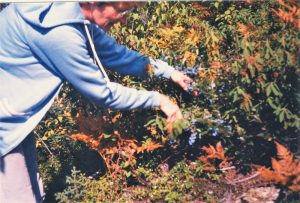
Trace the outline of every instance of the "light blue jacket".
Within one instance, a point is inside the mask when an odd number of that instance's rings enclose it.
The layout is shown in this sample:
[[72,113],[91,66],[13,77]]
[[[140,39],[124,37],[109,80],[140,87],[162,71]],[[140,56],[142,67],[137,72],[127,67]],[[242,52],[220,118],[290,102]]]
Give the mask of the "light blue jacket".
[[[11,4],[0,13],[0,136],[0,156],[4,155],[15,147],[34,129],[49,109],[60,90],[64,81],[68,81],[79,91],[94,102],[105,108],[120,109],[126,109],[154,107],[159,105],[159,93],[150,91],[140,91],[122,86],[116,83],[106,81],[103,74],[93,62],[91,50],[84,26],[87,22],[82,15],[79,3],[57,3],[25,4]],[[104,67],[118,72],[122,74],[128,74],[142,77],[146,77],[145,65],[150,63],[150,59],[136,52],[119,45],[101,29],[93,23],[88,26],[93,27],[94,43],[97,54]],[[156,63],[151,61],[155,66],[155,76],[169,77],[174,69],[164,63]]]

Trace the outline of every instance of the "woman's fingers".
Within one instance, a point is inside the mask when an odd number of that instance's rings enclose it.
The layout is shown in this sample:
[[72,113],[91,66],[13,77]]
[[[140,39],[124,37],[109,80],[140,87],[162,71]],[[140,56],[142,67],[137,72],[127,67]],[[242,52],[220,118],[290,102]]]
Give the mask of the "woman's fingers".
[[186,75],[181,72],[176,70],[176,71],[173,72],[171,76],[171,80],[175,83],[179,85],[180,87],[186,91],[188,90],[188,85],[191,83],[192,79]]
[[175,122],[180,119],[182,118],[182,114],[179,107],[166,96],[161,94],[160,97],[160,109],[164,112],[167,117],[167,122]]

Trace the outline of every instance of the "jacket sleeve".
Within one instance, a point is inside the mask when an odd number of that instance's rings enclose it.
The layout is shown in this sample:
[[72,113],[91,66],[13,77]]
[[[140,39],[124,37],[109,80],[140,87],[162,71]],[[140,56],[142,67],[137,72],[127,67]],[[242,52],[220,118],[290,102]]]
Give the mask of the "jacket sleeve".
[[154,60],[143,55],[135,51],[131,50],[124,46],[120,45],[112,38],[108,35],[100,28],[96,25],[92,24],[92,29],[94,36],[94,43],[99,57],[104,66],[105,67],[113,70],[123,74],[136,76],[144,78],[148,76],[146,69],[148,64],[152,64],[154,69],[154,77],[162,77],[169,78],[174,70],[174,68],[170,66],[166,63],[158,60]]
[[135,89],[125,87],[119,84],[111,82],[107,83],[99,71],[97,66],[93,64],[92,58],[90,56],[86,45],[87,41],[80,25],[63,25],[41,33],[35,36],[31,46],[34,52],[43,63],[45,63],[45,66],[53,71],[64,80],[68,81],[79,91],[89,98],[89,99],[106,108],[119,109],[126,109],[141,108],[154,107],[159,105],[159,95],[157,92],[147,91],[139,91]]

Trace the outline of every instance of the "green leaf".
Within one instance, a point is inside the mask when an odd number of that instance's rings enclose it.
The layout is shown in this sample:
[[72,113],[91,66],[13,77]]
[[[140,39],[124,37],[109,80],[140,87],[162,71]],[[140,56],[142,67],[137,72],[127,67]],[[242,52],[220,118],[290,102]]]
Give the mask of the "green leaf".
[[257,57],[256,59],[257,63],[259,63],[261,65],[265,64],[264,63],[263,59],[261,57]]
[[255,67],[254,67],[251,65],[249,65],[248,69],[250,70],[250,74],[253,79],[255,76],[255,69],[256,71]]
[[272,99],[271,98],[267,98],[267,103],[274,109],[278,108],[277,107],[274,103]]
[[279,88],[276,83],[273,83],[272,89],[273,93],[277,96],[280,96],[281,98],[282,94]]
[[233,98],[233,102],[236,102],[238,99],[238,95],[236,94],[234,94]]
[[127,168],[129,166],[129,162],[127,160],[124,164],[123,168]]
[[104,133],[104,138],[106,139],[111,137],[111,134],[108,134]]
[[219,2],[215,2],[214,5],[217,9],[218,8],[220,3]]
[[151,119],[151,120],[147,122],[144,126],[144,127],[148,127],[150,125],[155,123],[156,122],[155,119]]
[[60,123],[63,121],[63,117],[62,116],[58,116],[57,118]]
[[244,90],[239,87],[237,89],[237,93],[240,95],[244,95],[245,94]]
[[127,178],[131,176],[132,176],[132,172],[130,171],[125,171],[125,174]]
[[282,110],[280,113],[279,118],[279,122],[282,123],[284,119],[284,113],[286,113]]
[[272,88],[272,83],[269,83],[269,84],[266,89],[266,95],[269,96],[270,96]]
[[179,135],[182,134],[183,130],[185,126],[184,123],[184,119],[181,119],[172,124],[172,131],[170,136],[171,136],[175,141]]
[[158,118],[157,116],[156,123],[158,127],[161,131],[164,131],[164,125],[162,120],[158,119]]
[[135,14],[132,14],[132,18],[135,20],[136,20],[140,17],[139,16],[137,13],[133,13]]

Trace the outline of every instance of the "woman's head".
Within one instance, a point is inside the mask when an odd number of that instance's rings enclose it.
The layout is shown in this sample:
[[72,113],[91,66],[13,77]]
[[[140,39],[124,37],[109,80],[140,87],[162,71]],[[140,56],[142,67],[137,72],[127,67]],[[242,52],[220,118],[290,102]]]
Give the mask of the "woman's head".
[[90,2],[88,3],[81,3],[81,9],[84,16],[87,19],[101,27],[103,29],[107,31],[116,23],[126,21],[126,15],[136,7],[142,4],[143,3],[135,2]]

